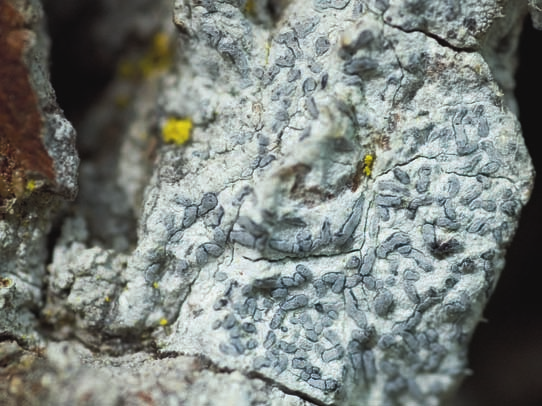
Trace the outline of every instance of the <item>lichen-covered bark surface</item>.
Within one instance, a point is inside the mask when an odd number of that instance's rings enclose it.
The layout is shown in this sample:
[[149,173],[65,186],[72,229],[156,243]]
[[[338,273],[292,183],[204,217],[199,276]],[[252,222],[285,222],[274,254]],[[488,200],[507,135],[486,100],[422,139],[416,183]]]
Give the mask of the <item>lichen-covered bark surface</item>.
[[39,343],[40,337],[37,331],[38,321],[37,315],[43,305],[45,294],[44,278],[46,273],[45,264],[47,257],[46,241],[55,211],[61,204],[63,198],[74,198],[77,191],[77,170],[79,161],[75,149],[75,131],[58,106],[48,76],[48,42],[43,25],[43,12],[39,1],[12,1],[2,0],[0,4],[0,337],[16,338],[31,344]]
[[[178,42],[178,54],[168,74],[148,74],[147,54],[137,66],[146,80],[126,85],[126,77],[117,79],[80,130],[101,145],[87,144],[96,157],[82,166],[80,200],[65,220],[48,269],[47,302],[41,313],[55,340],[76,338],[91,349],[124,356],[90,355],[77,346],[50,345],[49,366],[53,371],[49,402],[76,402],[90,393],[103,404],[148,396],[156,402],[183,401],[199,406],[208,398],[232,397],[225,404],[397,404],[440,404],[465,376],[467,344],[503,266],[504,254],[532,186],[533,172],[514,111],[513,90],[514,49],[527,4],[497,1],[434,2],[426,1],[297,0],[202,1],[176,0],[172,8],[176,33],[167,18],[168,2],[157,3],[152,27]],[[79,381],[92,382],[87,391],[73,392],[59,365],[73,362]],[[166,131],[191,128],[188,143]],[[127,384],[147,385],[139,395],[127,390]],[[179,142],[160,145],[149,133]],[[170,377],[188,377],[190,391]],[[227,385],[227,394],[212,391]],[[196,358],[200,366],[186,366]]]

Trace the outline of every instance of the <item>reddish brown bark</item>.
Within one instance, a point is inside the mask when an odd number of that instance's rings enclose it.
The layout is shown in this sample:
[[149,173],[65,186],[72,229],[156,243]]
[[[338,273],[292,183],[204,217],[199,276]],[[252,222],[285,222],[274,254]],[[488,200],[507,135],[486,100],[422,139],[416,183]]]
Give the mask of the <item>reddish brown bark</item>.
[[0,0],[0,204],[7,199],[18,197],[23,193],[29,178],[45,179],[54,182],[55,176],[52,160],[45,149],[42,139],[43,122],[41,116],[37,97],[30,82],[28,69],[23,60],[23,55],[30,37],[29,31],[25,30],[25,22],[22,15],[11,5],[6,0]]

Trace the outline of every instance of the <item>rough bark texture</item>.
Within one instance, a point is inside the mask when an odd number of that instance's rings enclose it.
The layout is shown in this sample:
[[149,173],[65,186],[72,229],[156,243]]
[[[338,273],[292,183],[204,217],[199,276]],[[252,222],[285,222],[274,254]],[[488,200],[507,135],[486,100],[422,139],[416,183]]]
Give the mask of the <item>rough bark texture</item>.
[[[44,239],[52,219],[50,191],[72,196],[76,163],[71,126],[40,104],[42,121],[50,127],[36,162],[53,162],[55,177],[41,167],[45,187],[30,195],[3,187],[0,194],[11,205],[2,222],[0,333],[20,343],[4,342],[1,347],[6,402],[38,404],[150,404],[250,404],[283,405],[438,404],[451,395],[467,372],[466,355],[469,340],[503,267],[505,250],[532,187],[534,173],[522,139],[513,98],[516,44],[524,15],[529,7],[535,22],[541,17],[537,5],[510,1],[264,0],[174,1],[172,25],[170,2],[103,2],[110,18],[103,19],[95,36],[115,30],[117,41],[103,51],[113,53],[135,36],[154,38],[148,48],[136,47],[119,65],[119,74],[81,126],[81,150],[90,158],[81,164],[79,200],[64,216],[44,285],[46,255]],[[19,166],[27,144],[4,132],[19,155],[2,153]],[[32,81],[38,100],[52,97],[48,82]],[[20,347],[46,348],[45,359],[25,352]],[[0,3],[22,14],[23,2]],[[3,20],[0,33],[17,26]],[[115,14],[132,23],[116,25]],[[36,171],[27,165],[22,180]],[[38,75],[25,63],[30,79]],[[26,384],[36,389],[30,392],[20,389]]]
[[39,341],[36,316],[42,306],[46,292],[44,281],[47,256],[46,241],[54,213],[64,198],[74,198],[77,191],[77,169],[79,161],[75,149],[75,132],[72,126],[64,117],[55,100],[55,95],[48,78],[48,43],[43,24],[43,12],[39,1],[0,1],[0,273],[0,333],[5,337],[12,337],[31,343]]

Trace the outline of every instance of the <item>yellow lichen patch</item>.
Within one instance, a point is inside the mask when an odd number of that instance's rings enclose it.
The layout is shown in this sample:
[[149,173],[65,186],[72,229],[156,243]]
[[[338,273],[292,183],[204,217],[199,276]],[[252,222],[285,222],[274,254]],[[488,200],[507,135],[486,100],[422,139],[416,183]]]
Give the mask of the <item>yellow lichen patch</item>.
[[173,61],[174,49],[169,35],[160,31],[154,35],[150,45],[146,52],[140,58],[127,58],[120,61],[117,68],[119,76],[128,79],[136,79],[147,77],[156,72],[160,72],[169,68]]
[[178,145],[181,145],[185,143],[189,140],[193,124],[191,120],[187,119],[179,119],[169,118],[162,129],[162,137],[165,143],[174,143]]
[[109,296],[106,296],[104,299],[105,302],[109,303],[111,300]]
[[159,324],[162,326],[166,326],[168,324],[168,320],[164,318],[162,318],[161,320],[160,318]]
[[246,14],[253,15],[255,12],[255,4],[254,0],[247,0],[245,4],[244,11]]
[[155,34],[153,38],[152,45],[152,54],[157,58],[163,61],[168,60],[168,62],[171,57],[171,43],[170,38],[167,33],[160,32]]
[[159,286],[158,282],[153,282],[153,288],[157,289]]
[[36,181],[31,179],[27,181],[26,188],[27,191],[30,192],[34,191],[37,186]]
[[140,62],[140,66],[144,77],[147,77],[155,71],[160,70],[158,71],[164,70],[170,67],[173,59],[173,49],[169,36],[164,33],[158,33],[153,36],[151,47],[148,52]]
[[371,176],[373,166],[374,162],[374,156],[370,154],[366,154],[363,160],[363,174],[368,177]]

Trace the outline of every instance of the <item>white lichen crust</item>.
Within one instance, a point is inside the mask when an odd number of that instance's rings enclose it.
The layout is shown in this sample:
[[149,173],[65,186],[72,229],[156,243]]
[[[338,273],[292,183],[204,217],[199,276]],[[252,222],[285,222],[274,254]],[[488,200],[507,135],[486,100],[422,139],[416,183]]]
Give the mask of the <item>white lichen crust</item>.
[[[362,3],[314,1],[313,8],[302,2],[290,2],[273,31],[252,23],[240,4],[216,3],[209,7],[178,5],[175,20],[194,31],[183,52],[190,61],[169,85],[164,104],[165,113],[192,117],[196,125],[192,143],[185,148],[164,150],[147,201],[153,201],[152,209],[143,213],[144,241],[161,239],[171,256],[184,259],[198,275],[175,323],[173,333],[163,341],[163,350],[207,355],[220,366],[255,372],[327,404],[358,402],[369,404],[416,401],[436,404],[465,373],[465,349],[502,264],[503,249],[515,227],[514,219],[528,195],[531,174],[515,117],[509,112],[487,64],[469,40],[452,49],[419,32],[408,33],[386,23],[386,11]],[[375,158],[370,169],[363,159],[369,155]],[[163,212],[178,213],[165,223]],[[130,289],[124,297],[133,306]]]
[[[496,38],[507,37],[515,45],[516,28],[525,7],[504,15],[510,4],[489,0],[456,2],[361,0],[266,1],[262,0],[194,1],[176,0],[173,17],[181,43],[178,63],[163,83],[156,122],[162,123],[169,117],[189,118],[194,124],[190,142],[183,145],[162,145],[142,204],[137,246],[130,255],[62,240],[57,247],[51,268],[50,308],[61,315],[63,306],[75,315],[80,340],[95,345],[97,331],[110,338],[152,333],[162,354],[202,355],[218,368],[255,378],[316,404],[439,404],[465,376],[467,344],[502,268],[505,253],[531,189],[533,173],[509,94],[511,63],[497,64]],[[504,28],[492,32],[497,23]]]

